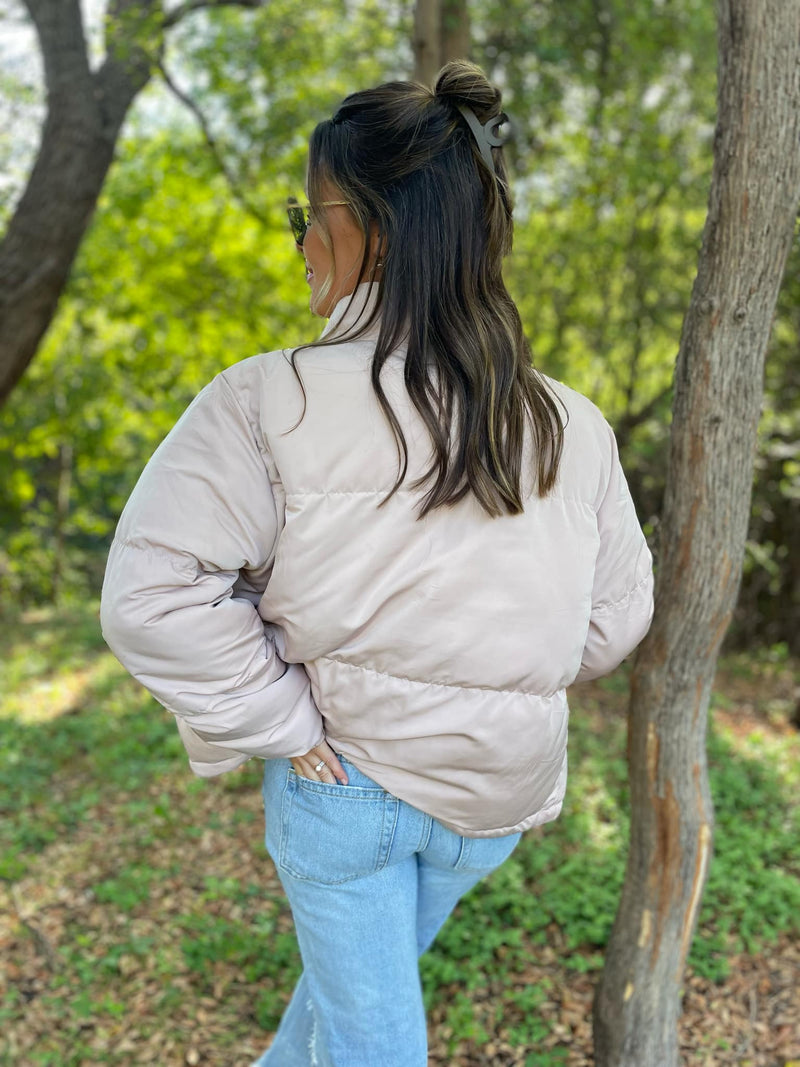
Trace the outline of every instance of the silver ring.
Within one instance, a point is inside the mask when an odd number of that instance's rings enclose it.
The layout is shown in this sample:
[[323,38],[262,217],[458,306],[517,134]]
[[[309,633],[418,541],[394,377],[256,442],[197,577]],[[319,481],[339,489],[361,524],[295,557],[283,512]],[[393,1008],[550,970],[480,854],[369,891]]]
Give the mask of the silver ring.
[[323,760],[318,763],[314,769],[316,773],[320,773],[321,771],[326,765],[325,761]]

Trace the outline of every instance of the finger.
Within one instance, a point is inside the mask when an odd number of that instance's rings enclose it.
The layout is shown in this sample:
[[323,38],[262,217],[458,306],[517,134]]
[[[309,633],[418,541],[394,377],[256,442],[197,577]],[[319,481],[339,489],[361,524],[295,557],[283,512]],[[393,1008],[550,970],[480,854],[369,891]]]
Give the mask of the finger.
[[322,769],[323,773],[327,770],[333,778],[344,785],[348,784],[348,778],[345,770],[334,752],[326,742],[322,742],[317,748],[321,759],[325,761],[326,767]]
[[320,777],[315,768],[321,760],[313,751],[304,756],[291,758],[291,764],[296,774],[307,779],[316,780]]
[[348,777],[336,755],[327,743],[323,741],[314,749],[302,756],[292,757],[290,761],[295,772],[302,777],[312,781],[317,780],[325,782],[338,781],[344,785],[348,784]]

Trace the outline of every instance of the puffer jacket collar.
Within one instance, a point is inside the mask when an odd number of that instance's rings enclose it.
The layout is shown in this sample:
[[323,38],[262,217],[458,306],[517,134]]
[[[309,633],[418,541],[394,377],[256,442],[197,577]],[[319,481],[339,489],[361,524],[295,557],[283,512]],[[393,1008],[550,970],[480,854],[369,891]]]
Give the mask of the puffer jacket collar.
[[[328,341],[340,336],[344,336],[356,326],[368,322],[378,300],[379,284],[366,282],[358,285],[352,294],[346,296],[337,302],[320,337]],[[380,320],[378,317],[357,340],[376,340],[380,330]]]

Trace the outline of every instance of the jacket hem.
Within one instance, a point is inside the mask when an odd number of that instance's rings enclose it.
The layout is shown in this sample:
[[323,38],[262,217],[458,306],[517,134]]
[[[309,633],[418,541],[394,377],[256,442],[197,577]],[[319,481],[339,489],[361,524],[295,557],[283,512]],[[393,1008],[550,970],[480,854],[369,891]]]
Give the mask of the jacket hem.
[[439,822],[447,828],[464,837],[477,838],[499,837],[526,831],[555,820],[559,815],[563,806],[563,800],[561,800],[511,826],[479,830],[461,825],[439,817],[433,816]]

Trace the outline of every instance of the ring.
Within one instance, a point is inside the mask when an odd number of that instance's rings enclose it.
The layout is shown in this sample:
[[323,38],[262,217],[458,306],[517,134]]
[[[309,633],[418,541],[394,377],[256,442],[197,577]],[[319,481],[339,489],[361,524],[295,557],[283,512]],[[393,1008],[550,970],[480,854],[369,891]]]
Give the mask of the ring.
[[325,761],[323,760],[318,763],[314,769],[316,773],[320,773],[321,771],[326,765]]

